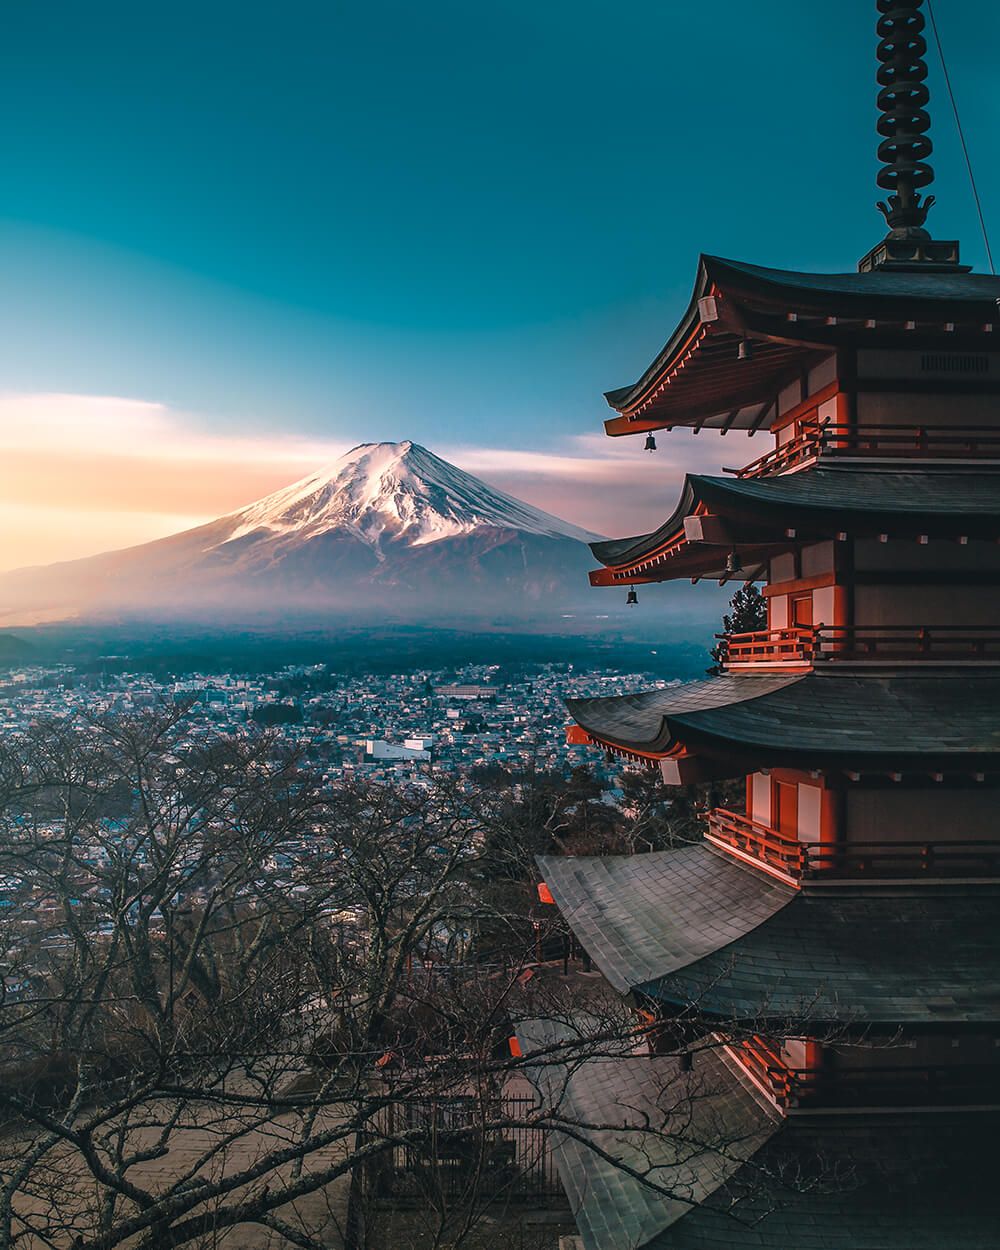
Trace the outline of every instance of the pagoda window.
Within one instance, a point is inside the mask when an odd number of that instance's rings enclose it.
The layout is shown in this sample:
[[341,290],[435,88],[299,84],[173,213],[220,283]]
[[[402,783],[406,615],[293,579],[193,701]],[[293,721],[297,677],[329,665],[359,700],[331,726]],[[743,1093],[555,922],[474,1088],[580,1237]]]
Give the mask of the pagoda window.
[[798,840],[798,786],[794,783],[775,780],[772,791],[772,826],[778,833],[791,840]]
[[773,630],[787,629],[789,625],[788,596],[775,596],[767,599],[768,623],[768,629]]
[[819,786],[800,783],[798,787],[797,809],[798,813],[798,839],[803,842],[815,843],[820,841],[824,835],[823,822],[823,791]]
[[771,816],[771,780],[768,775],[761,773],[756,773],[747,778],[748,785],[747,808],[751,819],[761,825],[770,826]]
[[814,625],[813,614],[813,596],[811,592],[790,597],[790,625],[797,628],[810,628]]

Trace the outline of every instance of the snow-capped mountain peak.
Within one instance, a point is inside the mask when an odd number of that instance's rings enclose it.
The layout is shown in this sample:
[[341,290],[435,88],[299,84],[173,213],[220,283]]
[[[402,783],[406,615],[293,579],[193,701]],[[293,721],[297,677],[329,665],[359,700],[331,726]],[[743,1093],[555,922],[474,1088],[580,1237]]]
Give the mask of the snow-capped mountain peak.
[[297,535],[306,540],[332,530],[346,530],[378,550],[386,541],[416,547],[490,526],[548,537],[564,537],[587,543],[597,536],[512,497],[411,442],[361,444],[315,473],[223,519],[233,526],[222,540],[223,544],[250,534]]
[[542,610],[550,614],[576,603],[592,560],[585,543],[597,536],[512,497],[411,442],[363,444],[311,475],[217,520],[138,546],[49,567],[17,570],[0,578],[0,603],[17,612],[47,612],[46,620],[73,613],[137,612],[171,619],[186,614],[218,620],[303,615],[378,611],[402,620],[471,618],[498,611],[506,617]]

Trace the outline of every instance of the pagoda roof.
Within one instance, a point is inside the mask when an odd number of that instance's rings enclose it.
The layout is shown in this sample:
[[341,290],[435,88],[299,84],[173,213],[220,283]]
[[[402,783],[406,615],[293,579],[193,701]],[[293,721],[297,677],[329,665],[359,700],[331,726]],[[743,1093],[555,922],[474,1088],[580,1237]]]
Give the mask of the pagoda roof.
[[734,776],[758,765],[859,768],[939,768],[987,770],[1000,763],[1000,738],[996,710],[1000,703],[1000,677],[955,675],[848,676],[823,672],[781,676],[723,676],[623,696],[564,700],[572,718],[595,741],[653,759],[682,750],[731,760]]
[[[984,328],[999,320],[995,303],[1000,296],[1000,277],[949,271],[883,271],[824,275],[771,269],[702,255],[690,304],[674,334],[636,383],[606,393],[607,403],[623,415],[606,422],[606,431],[614,436],[673,426],[760,429],[776,392],[791,375],[806,369],[855,336],[867,346],[915,346],[940,341],[955,350],[987,350],[992,340]],[[740,360],[737,347],[744,339],[753,339],[753,353]],[[700,302],[715,300],[710,309]]]
[[969,1113],[842,1115],[824,1121],[790,1118],[766,1141],[750,1160],[701,1204],[637,1250],[769,1250],[955,1250],[992,1250],[1000,1218],[1000,1195],[991,1172],[1000,1120],[995,1111]]
[[[735,1079],[718,1053],[710,1049],[695,1054],[692,1071],[683,1071],[677,1058],[606,1053],[574,1060],[566,1065],[544,1064],[529,1073],[544,1106],[554,1106],[558,1117],[574,1128],[572,1133],[549,1132],[549,1144],[586,1250],[631,1250],[648,1244],[729,1179],[779,1128],[779,1118],[743,1083]],[[519,1023],[516,1031],[523,1053],[574,1040],[573,1028],[561,1021],[530,1020]]]
[[986,887],[969,894],[942,889],[799,892],[700,843],[668,851],[627,857],[545,857],[538,860],[544,881],[572,930],[610,984],[620,992],[632,990],[719,1016],[927,1024],[961,1021],[1000,1021],[1000,927],[995,923],[1000,894]]
[[[911,309],[913,300],[937,302],[950,306],[957,302],[982,306],[977,310],[984,314],[1000,295],[1000,276],[953,271],[937,271],[920,268],[906,271],[879,269],[864,273],[854,271],[832,274],[782,270],[706,255],[700,258],[710,278],[721,285],[766,295],[777,287],[783,307],[789,291],[808,297],[822,299],[824,306],[829,299],[842,301],[844,297],[858,301],[866,309],[875,301],[904,300],[901,312]],[[848,307],[842,302],[837,306]]]
[[[686,476],[678,506],[664,523],[651,533],[590,543],[594,556],[615,574],[613,581],[649,580],[724,572],[727,553],[740,551],[744,569],[762,561],[775,546],[788,547],[788,529],[799,539],[849,533],[950,536],[1000,536],[1000,472],[925,470],[912,472],[839,467],[806,469],[794,473],[765,477]],[[608,574],[592,573],[592,581],[607,585]]]
[[933,889],[923,886],[906,896],[881,890],[861,893],[801,892],[778,913],[740,939],[659,980],[635,987],[648,996],[693,1005],[700,1011],[729,1018],[928,1024],[1000,1021],[1000,927],[995,923],[1000,896],[987,888],[975,893]]
[[610,984],[620,993],[684,967],[739,939],[787,905],[799,892],[700,842],[669,851],[629,856],[583,857],[538,857],[542,876],[561,912]]
[[[549,1131],[549,1143],[585,1250],[732,1250],[732,1246],[777,1250],[950,1250],[958,1244],[971,1250],[991,1250],[995,1246],[1000,1200],[992,1175],[1000,1116],[995,1112],[921,1114],[903,1111],[780,1118],[723,1050],[707,1045],[693,1050],[691,1071],[682,1071],[676,1057],[606,1054],[560,1064],[547,1059],[529,1073],[543,1107],[551,1107],[571,1132]],[[516,1032],[523,1051],[545,1050],[578,1036],[568,1022],[536,1019],[520,1022]]]

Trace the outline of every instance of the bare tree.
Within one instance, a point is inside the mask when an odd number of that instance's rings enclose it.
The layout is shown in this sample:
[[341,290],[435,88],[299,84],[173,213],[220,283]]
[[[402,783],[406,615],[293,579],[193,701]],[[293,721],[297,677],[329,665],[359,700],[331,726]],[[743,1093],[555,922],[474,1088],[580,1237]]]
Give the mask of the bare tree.
[[[538,1162],[527,1157],[523,1135],[551,1131],[592,1151],[604,1130],[572,1096],[572,1077],[584,1063],[635,1057],[651,1031],[617,997],[588,985],[582,1015],[580,984],[538,966],[539,939],[521,907],[486,906],[482,885],[487,835],[498,819],[496,798],[430,782],[418,788],[332,787],[273,735],[196,737],[181,705],[136,717],[51,722],[0,743],[0,892],[4,896],[0,1079],[0,1247],[150,1248],[217,1245],[235,1230],[257,1226],[298,1247],[328,1246],[332,1227],[351,1250],[370,1242],[372,1200],[410,1201],[421,1210],[428,1246],[462,1245],[485,1210],[515,1193]],[[692,1085],[687,1062],[657,1070],[662,1114],[642,1121],[648,1136],[683,1147],[739,1154],[738,1134],[691,1136],[690,1104],[706,1092]],[[633,1161],[623,1165],[666,1195],[672,1185],[662,1164]],[[522,1024],[523,1054],[511,1052],[512,1020],[547,1020],[540,1032]]]

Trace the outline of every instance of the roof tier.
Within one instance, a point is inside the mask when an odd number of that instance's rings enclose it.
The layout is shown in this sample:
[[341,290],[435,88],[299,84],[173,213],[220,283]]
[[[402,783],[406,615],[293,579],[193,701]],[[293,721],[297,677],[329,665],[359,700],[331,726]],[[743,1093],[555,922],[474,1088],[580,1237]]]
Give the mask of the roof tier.
[[611,985],[621,993],[685,967],[739,939],[789,904],[798,891],[739,863],[701,843],[666,852],[629,856],[581,857],[539,857],[538,864],[560,910]]
[[738,1172],[721,1184],[706,1201],[649,1241],[638,1250],[769,1250],[951,1250],[986,1250],[996,1244],[996,1229],[1000,1220],[1000,1196],[989,1172],[1000,1120],[996,1112],[982,1112],[839,1117],[825,1123],[795,1119],[785,1122]]
[[[691,1071],[684,1070],[676,1057],[654,1057],[616,1054],[606,1045],[602,1053],[560,1065],[549,1058],[530,1074],[543,1106],[553,1107],[572,1133],[550,1132],[549,1143],[586,1250],[632,1250],[649,1244],[727,1181],[780,1126],[776,1113],[764,1109],[747,1084],[735,1079],[718,1051],[701,1051]],[[575,1038],[566,1022],[530,1019],[516,1026],[522,1052],[545,1051]]]
[[937,888],[802,893],[725,858],[703,843],[674,850],[630,857],[545,857],[538,860],[546,884],[572,930],[610,984],[621,993],[632,990],[724,1019],[935,1025],[959,1022],[1000,1023],[1000,929],[994,924],[1000,891],[984,886],[974,891]]
[[[652,533],[589,544],[604,568],[590,574],[592,585],[608,585],[694,576],[743,578],[759,576],[768,557],[806,541],[887,533],[893,537],[982,537],[996,540],[1000,534],[1000,472],[927,470],[908,472],[837,467],[808,469],[781,476],[751,478],[687,475],[678,505],[668,519]],[[736,554],[736,572],[729,557]]]
[[[550,1133],[549,1141],[585,1250],[730,1250],[734,1246],[783,1250],[949,1250],[958,1245],[974,1250],[993,1250],[1000,1221],[1000,1196],[991,1176],[1000,1116],[996,1112],[841,1114],[834,1118],[803,1115],[781,1121],[757,1096],[723,1049],[710,1046],[694,1051],[691,1071],[684,1071],[675,1058],[606,1054],[561,1066],[548,1057],[531,1076],[542,1105],[553,1109],[570,1131]],[[516,1028],[523,1052],[548,1051],[573,1034],[566,1022],[530,1019]]]
[[735,777],[763,767],[988,773],[1000,770],[1000,736],[995,709],[1000,705],[1000,676],[932,675],[854,676],[823,672],[778,676],[727,675],[623,696],[564,700],[572,719],[597,744],[654,760],[683,752],[708,759]]
[[[874,347],[920,347],[939,342],[950,350],[989,350],[998,316],[995,302],[1000,296],[1000,277],[950,271],[887,271],[826,275],[775,270],[702,255],[689,309],[666,345],[636,383],[607,393],[607,400],[621,415],[604,423],[612,436],[678,426],[755,430],[764,424],[776,392],[791,376],[804,372],[839,346],[854,343]],[[751,340],[752,352],[739,352],[740,343]]]

